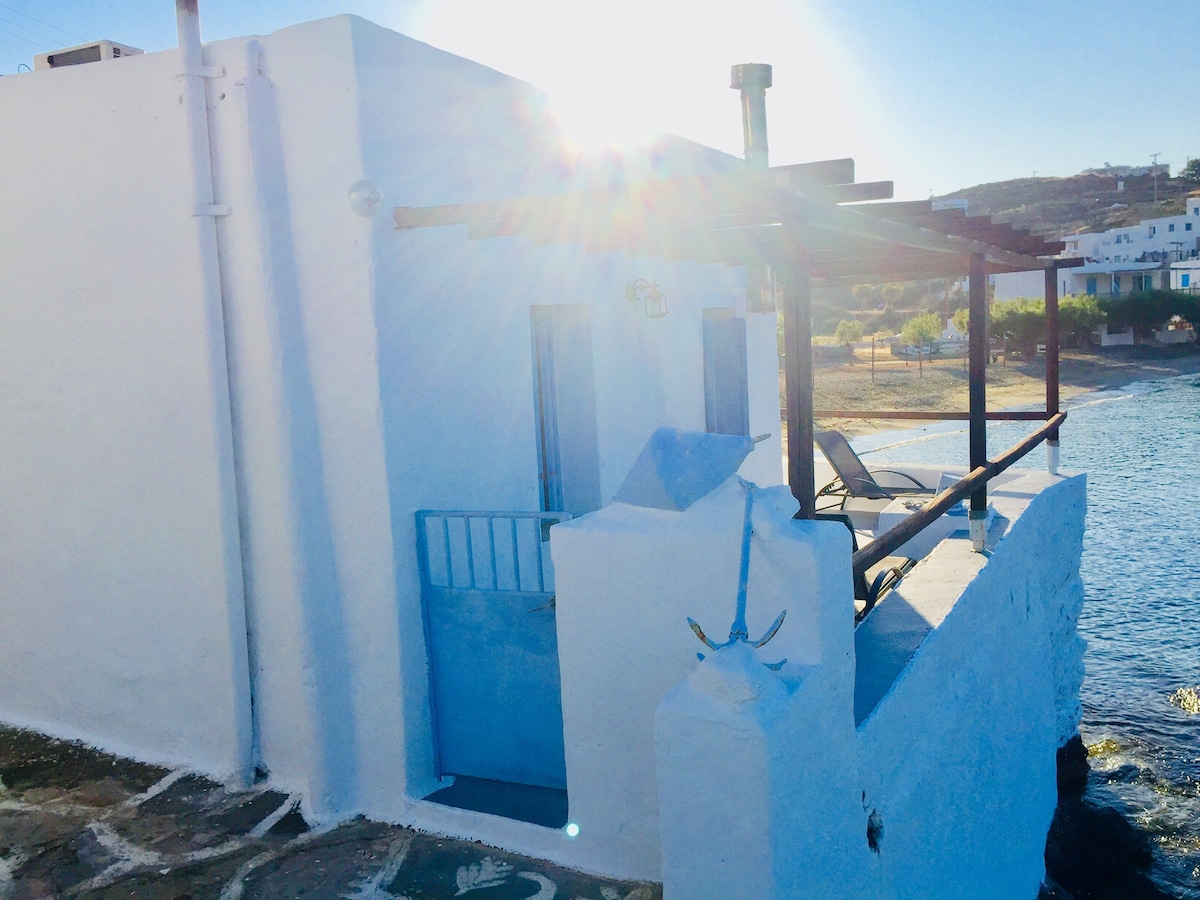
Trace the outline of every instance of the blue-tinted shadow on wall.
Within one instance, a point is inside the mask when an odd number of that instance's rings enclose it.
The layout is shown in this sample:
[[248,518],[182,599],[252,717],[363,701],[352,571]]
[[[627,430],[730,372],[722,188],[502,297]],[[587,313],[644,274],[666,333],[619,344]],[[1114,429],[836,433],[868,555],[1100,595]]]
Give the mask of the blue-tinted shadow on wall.
[[568,798],[566,790],[496,781],[465,776],[455,776],[455,784],[437,791],[424,799],[444,806],[490,814],[551,828],[563,828],[568,822]]

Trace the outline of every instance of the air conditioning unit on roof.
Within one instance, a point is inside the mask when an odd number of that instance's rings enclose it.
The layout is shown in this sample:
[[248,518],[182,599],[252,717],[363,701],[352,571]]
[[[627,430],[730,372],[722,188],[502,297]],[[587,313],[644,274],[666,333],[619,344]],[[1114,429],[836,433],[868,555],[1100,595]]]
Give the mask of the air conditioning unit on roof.
[[41,70],[81,64],[143,54],[143,50],[111,41],[103,40],[37,55],[34,59],[34,70]]

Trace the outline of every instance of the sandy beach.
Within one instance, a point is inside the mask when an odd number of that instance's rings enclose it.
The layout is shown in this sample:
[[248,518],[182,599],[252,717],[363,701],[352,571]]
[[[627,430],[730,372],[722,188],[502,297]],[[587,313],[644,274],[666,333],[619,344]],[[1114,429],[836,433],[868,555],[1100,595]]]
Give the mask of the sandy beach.
[[[814,403],[817,409],[856,410],[967,410],[967,375],[964,359],[944,360],[918,366],[915,361],[908,362],[878,353],[873,372],[868,352],[860,351],[854,363],[818,366],[815,371]],[[1060,363],[1060,397],[1064,400],[1084,392],[1118,388],[1126,384],[1200,372],[1200,350],[1193,344],[1169,347],[1141,346],[1089,351],[1062,351]],[[1045,363],[1041,358],[1027,365],[1018,360],[988,365],[987,404],[989,410],[1042,406],[1045,401]],[[850,436],[908,427],[916,423],[899,420],[842,418],[817,418],[817,428],[835,428]]]

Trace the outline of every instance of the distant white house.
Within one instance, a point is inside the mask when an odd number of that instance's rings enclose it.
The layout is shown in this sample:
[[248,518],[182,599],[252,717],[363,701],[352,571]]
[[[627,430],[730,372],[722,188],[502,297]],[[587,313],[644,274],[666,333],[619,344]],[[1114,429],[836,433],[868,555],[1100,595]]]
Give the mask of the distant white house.
[[1122,178],[1127,177],[1135,177],[1158,174],[1169,178],[1169,164],[1155,164],[1147,166],[1112,165],[1106,163],[1103,167],[1085,169],[1079,174]]
[[1163,278],[1165,274],[1159,263],[1151,262],[1094,263],[1090,262],[1082,266],[1060,270],[1060,295],[1073,294],[1120,296],[1135,291],[1149,290],[1166,286]]
[[947,321],[946,327],[942,331],[941,340],[955,342],[962,342],[967,340],[967,335],[959,331],[952,321]]
[[[1200,192],[1195,192],[1185,201],[1185,214],[1144,220],[1137,225],[1111,229],[1104,232],[1084,233],[1065,236],[1064,256],[1086,259],[1086,265],[1080,268],[1059,270],[1059,294],[1124,295],[1130,292],[1171,287],[1170,265],[1175,262],[1197,259],[1200,254]],[[1044,297],[1044,284],[1040,283],[1041,273],[1015,273],[994,275],[995,297],[1000,300],[1023,296]]]
[[1200,259],[1172,263],[1170,270],[1170,289],[1184,291],[1195,293],[1200,293]]

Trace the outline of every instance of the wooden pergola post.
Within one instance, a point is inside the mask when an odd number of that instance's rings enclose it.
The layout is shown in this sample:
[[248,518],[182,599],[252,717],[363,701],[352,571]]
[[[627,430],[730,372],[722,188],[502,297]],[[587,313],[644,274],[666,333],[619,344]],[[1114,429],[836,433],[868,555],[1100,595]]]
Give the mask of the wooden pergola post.
[[807,255],[801,240],[801,223],[789,222],[784,225],[789,256],[786,267],[786,282],[783,301],[785,396],[787,424],[788,479],[791,491],[799,504],[798,518],[815,518],[815,481],[813,439],[813,375],[811,311],[811,294]]
[[[1046,413],[1048,419],[1059,412],[1059,356],[1060,334],[1058,284],[1058,268],[1051,263],[1044,271],[1045,304],[1046,316]],[[1058,471],[1060,447],[1058,430],[1056,427],[1050,434],[1047,440],[1047,464],[1049,472],[1056,475]]]
[[[986,426],[986,367],[988,360],[988,330],[987,277],[984,255],[976,253],[970,256],[969,282],[969,463],[972,471],[987,465]],[[976,550],[983,550],[986,528],[987,489],[985,482],[970,495],[969,525],[972,542]]]

